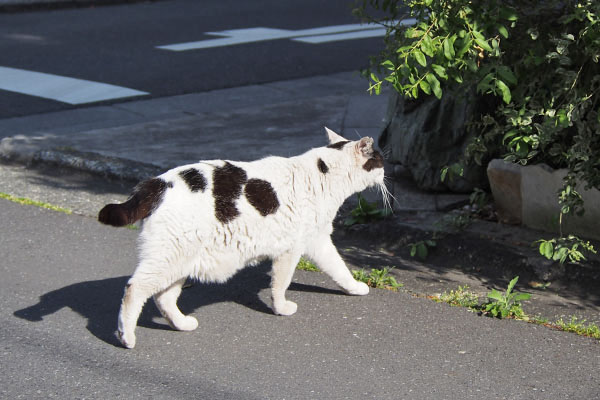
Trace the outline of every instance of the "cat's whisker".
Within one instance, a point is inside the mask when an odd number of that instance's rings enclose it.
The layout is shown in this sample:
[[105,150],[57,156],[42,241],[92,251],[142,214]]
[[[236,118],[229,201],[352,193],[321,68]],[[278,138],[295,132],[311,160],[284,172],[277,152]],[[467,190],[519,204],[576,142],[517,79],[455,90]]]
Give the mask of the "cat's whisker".
[[393,205],[391,200],[392,200],[397,203],[397,200],[390,191],[387,187],[387,182],[391,179],[388,177],[384,176],[384,182],[382,185],[378,186],[382,193],[384,205],[385,208],[390,209],[393,213]]
[[359,139],[359,140],[363,138],[362,137],[359,133],[357,129],[354,129],[355,132]]

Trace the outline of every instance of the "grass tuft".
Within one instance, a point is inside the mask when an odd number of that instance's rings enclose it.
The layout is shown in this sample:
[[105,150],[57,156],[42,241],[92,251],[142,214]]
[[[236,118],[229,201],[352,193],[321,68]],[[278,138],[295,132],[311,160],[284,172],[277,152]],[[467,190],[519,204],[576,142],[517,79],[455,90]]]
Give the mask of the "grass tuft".
[[21,197],[17,197],[6,193],[0,192],[0,198],[4,199],[23,205],[31,205],[63,213],[68,214],[72,214],[71,210],[58,206],[43,202],[36,201],[31,199]]

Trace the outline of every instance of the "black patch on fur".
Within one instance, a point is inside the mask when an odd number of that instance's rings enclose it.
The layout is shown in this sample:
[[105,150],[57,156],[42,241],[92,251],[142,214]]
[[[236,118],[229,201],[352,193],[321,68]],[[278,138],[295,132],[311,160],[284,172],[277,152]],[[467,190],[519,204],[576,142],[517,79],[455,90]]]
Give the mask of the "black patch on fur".
[[329,148],[339,150],[340,150],[348,143],[350,143],[350,141],[341,141],[328,145],[327,148]]
[[250,179],[247,184],[244,190],[246,198],[251,205],[263,216],[275,213],[279,207],[279,202],[276,194],[272,186],[269,182],[259,179]]
[[329,169],[326,163],[320,158],[319,157],[317,164],[318,168],[321,173],[325,174],[327,173]]
[[383,168],[384,166],[384,160],[382,156],[379,152],[375,151],[374,150],[371,159],[370,157],[364,165],[363,163],[363,168],[367,171],[371,171],[372,169],[379,168]]
[[126,202],[119,204],[107,204],[99,213],[98,218],[99,222],[117,227],[131,224],[141,219],[146,218],[159,206],[163,198],[163,195],[168,185],[165,181],[159,178],[153,178],[142,182],[136,186],[133,193]]
[[194,168],[190,168],[180,172],[179,175],[185,182],[188,186],[192,192],[204,191],[207,183],[205,177],[198,170]]
[[215,215],[218,220],[223,223],[227,223],[235,218],[240,214],[234,202],[239,198],[241,194],[243,184],[247,181],[247,173],[242,169],[226,162],[224,166],[215,168],[213,175],[213,194],[215,201]]

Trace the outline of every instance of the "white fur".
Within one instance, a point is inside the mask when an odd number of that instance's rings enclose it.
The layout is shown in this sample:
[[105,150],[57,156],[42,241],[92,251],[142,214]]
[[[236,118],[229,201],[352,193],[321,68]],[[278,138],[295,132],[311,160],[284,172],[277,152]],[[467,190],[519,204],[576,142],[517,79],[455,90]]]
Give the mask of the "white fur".
[[[126,348],[135,347],[135,327],[143,305],[152,295],[160,311],[175,330],[194,330],[199,324],[194,317],[183,315],[177,307],[176,302],[186,278],[191,276],[203,282],[224,282],[244,266],[265,258],[272,259],[272,296],[274,313],[281,315],[293,315],[298,306],[284,297],[297,264],[302,255],[309,257],[347,293],[354,295],[366,295],[369,290],[366,284],[354,280],[331,240],[332,222],[339,208],[347,197],[375,184],[383,188],[383,167],[367,171],[361,167],[368,159],[364,154],[365,142],[370,149],[372,139],[364,138],[360,141],[348,143],[340,150],[322,147],[291,158],[269,157],[253,162],[228,162],[245,170],[248,179],[257,178],[270,182],[281,205],[275,213],[263,216],[241,195],[235,203],[241,215],[224,224],[215,218],[212,179],[214,168],[224,165],[224,161],[207,161],[175,168],[160,176],[164,181],[173,183],[173,187],[166,190],[159,206],[144,222],[139,238],[139,263],[126,288],[119,316],[118,337]],[[207,185],[205,191],[191,192],[178,173],[191,167],[198,169],[206,177]],[[327,128],[330,144],[346,140]],[[329,171],[324,174],[316,166],[320,157],[327,165]]]

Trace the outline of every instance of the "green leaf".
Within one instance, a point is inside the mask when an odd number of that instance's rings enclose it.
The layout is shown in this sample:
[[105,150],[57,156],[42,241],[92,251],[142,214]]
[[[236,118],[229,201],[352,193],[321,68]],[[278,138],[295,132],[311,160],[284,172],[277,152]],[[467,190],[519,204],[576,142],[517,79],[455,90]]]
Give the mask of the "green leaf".
[[425,55],[420,51],[421,50],[415,49],[413,55],[414,57],[417,62],[424,67],[427,66],[427,63]]
[[435,53],[435,49],[430,36],[429,35],[425,35],[421,44],[421,49],[423,53],[430,57],[434,57]]
[[473,34],[475,42],[482,48],[487,51],[492,52],[493,50],[485,38],[481,33],[477,31],[472,31]]
[[488,293],[487,297],[496,300],[503,300],[503,297],[501,293],[494,289],[491,289],[493,290],[489,293]]
[[420,259],[425,260],[427,257],[428,253],[427,246],[423,243],[419,243],[417,246],[417,255]]
[[497,72],[500,78],[504,81],[511,85],[516,85],[518,82],[516,77],[510,68],[510,67],[502,65],[497,68]]
[[507,28],[503,25],[499,25],[498,28],[498,30],[501,36],[505,38],[505,39],[509,37],[509,34]]
[[502,81],[497,79],[495,82],[496,84],[497,89],[501,92],[503,101],[508,105],[511,101],[511,92],[508,86]]
[[439,80],[432,74],[427,74],[425,78],[429,84],[435,96],[439,99],[442,97],[442,91],[441,89]]
[[539,246],[539,253],[548,259],[551,259],[554,251],[554,247],[552,243],[549,241],[542,241]]
[[528,300],[531,298],[531,294],[527,293],[519,293],[515,295],[513,299],[514,302],[519,302],[524,300]]
[[494,74],[490,72],[478,83],[477,88],[477,92],[482,93],[488,92],[491,87],[491,83],[494,78]]
[[450,39],[452,38],[448,38],[443,41],[443,46],[444,56],[449,60],[453,60],[455,55],[455,51],[453,45],[454,41]]
[[437,64],[432,64],[431,66],[433,70],[440,78],[444,79],[448,79],[448,76],[445,68]]
[[504,7],[503,6],[500,10],[500,14],[501,18],[502,18],[509,21],[517,21],[518,19],[518,15],[516,11],[516,10],[510,8]]
[[457,53],[457,57],[460,58],[465,54],[466,54],[471,47],[473,43],[473,40],[468,36],[459,41],[459,48]]
[[441,169],[440,176],[441,181],[444,182],[446,178],[449,168],[446,166]]
[[519,276],[516,276],[510,281],[507,290],[507,294],[511,292],[516,284],[519,278]]
[[422,80],[419,83],[419,85],[422,91],[427,94],[431,94],[431,90],[430,86],[426,81]]
[[395,68],[395,67],[392,61],[388,60],[385,60],[381,65],[387,69],[390,70],[394,70]]

